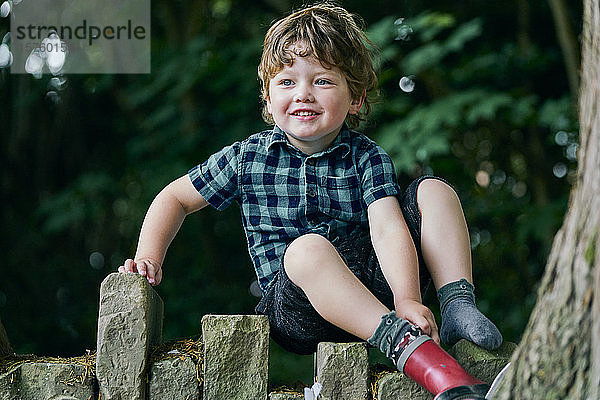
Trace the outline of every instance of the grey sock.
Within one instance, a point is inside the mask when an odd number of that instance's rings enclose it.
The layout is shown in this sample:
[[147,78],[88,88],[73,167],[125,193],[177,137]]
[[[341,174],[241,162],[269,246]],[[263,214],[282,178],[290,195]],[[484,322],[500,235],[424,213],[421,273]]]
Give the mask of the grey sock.
[[440,337],[443,342],[448,345],[452,345],[462,338],[469,340],[478,345],[486,349],[491,350],[498,348],[503,342],[502,335],[494,324],[478,310],[475,304],[474,287],[465,278],[461,280],[449,283],[440,288],[437,293],[440,304],[442,316],[442,323],[440,331]]

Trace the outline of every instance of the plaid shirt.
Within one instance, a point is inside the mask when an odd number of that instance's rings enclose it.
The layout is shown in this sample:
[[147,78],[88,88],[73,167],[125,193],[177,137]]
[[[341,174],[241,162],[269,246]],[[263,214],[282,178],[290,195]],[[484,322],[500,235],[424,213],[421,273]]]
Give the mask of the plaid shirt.
[[310,155],[304,154],[290,144],[283,132],[276,125],[274,129],[255,134],[243,141],[235,143],[210,156],[208,160],[190,170],[188,174],[194,186],[208,203],[221,211],[235,200],[240,204],[243,223],[250,255],[256,271],[260,287],[264,293],[281,266],[281,261],[288,243],[307,233],[320,234],[334,243],[340,237],[345,237],[358,227],[368,230],[367,207],[375,200],[400,193],[391,159],[380,146],[362,134],[349,130],[344,126],[327,150]]

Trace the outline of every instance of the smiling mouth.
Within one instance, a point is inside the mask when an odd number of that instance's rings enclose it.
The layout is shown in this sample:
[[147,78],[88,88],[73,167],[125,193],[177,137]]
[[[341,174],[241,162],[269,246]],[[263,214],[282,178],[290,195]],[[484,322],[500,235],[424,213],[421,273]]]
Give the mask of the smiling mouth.
[[296,111],[292,113],[291,114],[291,115],[298,116],[302,117],[315,116],[319,115],[319,113],[310,111]]

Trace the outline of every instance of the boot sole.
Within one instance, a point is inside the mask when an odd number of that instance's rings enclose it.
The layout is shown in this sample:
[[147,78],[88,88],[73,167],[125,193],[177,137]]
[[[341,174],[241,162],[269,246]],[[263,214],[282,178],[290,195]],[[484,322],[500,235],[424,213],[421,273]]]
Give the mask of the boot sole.
[[434,400],[486,400],[486,394],[490,387],[488,384],[477,384],[475,385],[467,385],[454,387],[447,390],[437,395]]

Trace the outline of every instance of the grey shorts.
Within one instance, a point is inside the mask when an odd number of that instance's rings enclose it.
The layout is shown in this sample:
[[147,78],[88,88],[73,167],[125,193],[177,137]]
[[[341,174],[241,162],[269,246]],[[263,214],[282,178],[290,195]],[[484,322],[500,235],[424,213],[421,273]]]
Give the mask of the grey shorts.
[[[291,281],[282,266],[256,308],[256,312],[267,316],[270,323],[271,337],[286,350],[300,354],[310,354],[315,352],[318,343],[323,341],[344,342],[361,340],[328,322],[318,314],[302,290]],[[356,230],[349,237],[332,243],[348,267],[371,292],[385,305],[390,309],[394,308],[393,294],[383,275],[372,246],[369,233],[361,230]],[[420,247],[421,227],[421,219],[416,197],[418,185],[425,179],[442,179],[430,176],[423,176],[412,182],[403,194],[400,200],[402,211],[417,250],[419,261],[420,279],[423,293],[431,280],[424,265]]]

